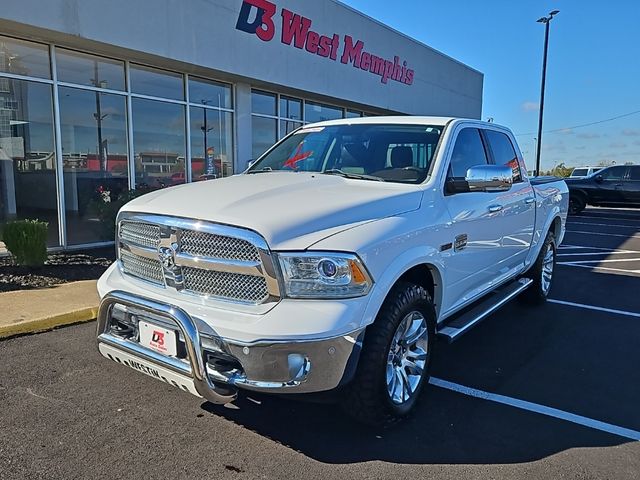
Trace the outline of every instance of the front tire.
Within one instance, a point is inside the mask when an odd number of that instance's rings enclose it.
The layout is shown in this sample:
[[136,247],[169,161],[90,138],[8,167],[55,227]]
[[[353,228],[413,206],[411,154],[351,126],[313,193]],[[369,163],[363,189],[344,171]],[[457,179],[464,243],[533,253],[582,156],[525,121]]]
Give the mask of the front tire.
[[525,276],[531,278],[533,282],[520,298],[527,303],[537,305],[545,303],[547,299],[553,283],[553,276],[555,269],[556,262],[557,248],[555,237],[553,233],[549,232],[543,244],[540,252],[533,266]]
[[581,195],[570,195],[568,213],[572,215],[577,215],[581,213],[586,207],[586,199]]
[[354,380],[346,389],[342,406],[348,414],[363,423],[375,426],[388,426],[408,416],[414,408],[425,383],[428,383],[430,364],[435,338],[436,315],[431,296],[423,287],[411,283],[401,282],[394,287],[385,301],[375,321],[366,331],[365,341]]

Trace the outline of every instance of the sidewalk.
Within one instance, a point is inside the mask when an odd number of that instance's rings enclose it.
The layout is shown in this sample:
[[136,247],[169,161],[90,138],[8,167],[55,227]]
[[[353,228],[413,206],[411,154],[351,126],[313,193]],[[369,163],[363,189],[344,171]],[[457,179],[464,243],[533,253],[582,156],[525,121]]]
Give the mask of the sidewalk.
[[49,288],[0,293],[0,338],[21,334],[48,330],[58,326],[92,320],[96,318],[99,300],[96,288],[96,281],[91,280],[68,283]]

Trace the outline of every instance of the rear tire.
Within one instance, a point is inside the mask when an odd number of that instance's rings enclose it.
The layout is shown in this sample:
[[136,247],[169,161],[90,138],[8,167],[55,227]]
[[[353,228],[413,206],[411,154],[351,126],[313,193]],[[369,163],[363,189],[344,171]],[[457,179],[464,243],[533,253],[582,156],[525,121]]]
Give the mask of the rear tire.
[[553,233],[549,232],[543,244],[540,252],[533,266],[524,276],[532,279],[533,283],[520,295],[520,299],[526,303],[535,305],[539,305],[545,303],[553,284],[553,274],[555,269],[557,250],[555,237]]
[[569,211],[568,213],[572,215],[576,215],[582,212],[586,207],[586,202],[585,198],[581,195],[570,195],[569,202]]
[[385,301],[374,323],[367,329],[363,348],[354,380],[346,387],[342,403],[343,410],[359,422],[374,426],[389,426],[408,416],[415,407],[422,389],[429,379],[430,360],[433,354],[436,320],[435,311],[430,294],[423,287],[407,282],[401,282],[394,287]]

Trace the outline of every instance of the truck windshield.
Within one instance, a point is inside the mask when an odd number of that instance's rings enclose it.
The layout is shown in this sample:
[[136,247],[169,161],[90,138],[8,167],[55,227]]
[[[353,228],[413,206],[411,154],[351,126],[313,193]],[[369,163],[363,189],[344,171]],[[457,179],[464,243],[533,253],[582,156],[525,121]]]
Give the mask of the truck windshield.
[[418,184],[423,182],[426,178],[444,127],[431,125],[369,124],[357,124],[320,127],[304,127],[284,139],[254,164],[246,173],[255,173],[275,171],[315,172],[344,176],[348,178]]

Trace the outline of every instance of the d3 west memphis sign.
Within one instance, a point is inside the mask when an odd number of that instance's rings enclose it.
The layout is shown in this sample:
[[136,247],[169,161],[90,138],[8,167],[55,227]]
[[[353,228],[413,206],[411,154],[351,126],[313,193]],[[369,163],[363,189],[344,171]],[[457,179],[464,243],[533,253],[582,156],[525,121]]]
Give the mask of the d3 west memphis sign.
[[[400,57],[395,55],[392,61],[366,51],[364,42],[360,40],[355,41],[350,35],[344,35],[343,39],[339,34],[327,35],[322,35],[312,30],[312,20],[283,8],[281,8],[281,42],[320,56],[335,61],[339,59],[342,64],[350,64],[355,68],[370,72],[381,77],[381,82],[385,84],[390,80],[412,86],[414,79],[414,70],[407,67],[407,61],[400,62]],[[276,24],[274,18],[277,12],[277,5],[267,0],[243,0],[236,26],[238,30],[255,35],[262,41],[269,42],[273,40],[276,34]]]

